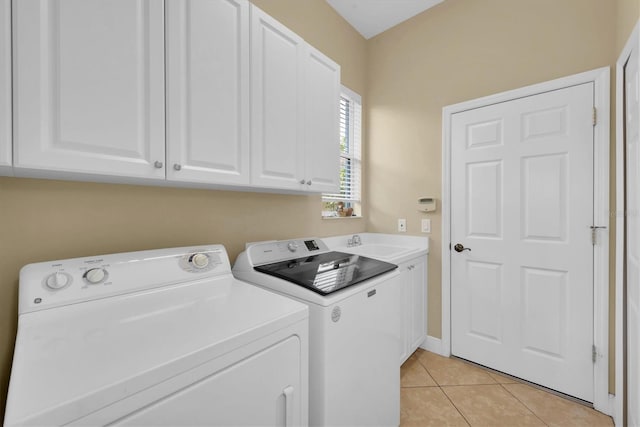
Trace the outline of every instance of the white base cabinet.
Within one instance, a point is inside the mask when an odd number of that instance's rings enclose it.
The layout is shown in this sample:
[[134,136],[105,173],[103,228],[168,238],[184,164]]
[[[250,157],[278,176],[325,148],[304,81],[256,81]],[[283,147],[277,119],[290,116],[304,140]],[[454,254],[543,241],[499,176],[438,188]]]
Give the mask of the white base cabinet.
[[427,323],[426,319],[427,307],[427,260],[426,256],[421,256],[399,264],[401,286],[402,290],[402,342],[400,362],[404,363],[413,352],[423,343],[427,336]]
[[11,0],[0,0],[0,175],[11,174],[12,158],[12,127],[11,84]]

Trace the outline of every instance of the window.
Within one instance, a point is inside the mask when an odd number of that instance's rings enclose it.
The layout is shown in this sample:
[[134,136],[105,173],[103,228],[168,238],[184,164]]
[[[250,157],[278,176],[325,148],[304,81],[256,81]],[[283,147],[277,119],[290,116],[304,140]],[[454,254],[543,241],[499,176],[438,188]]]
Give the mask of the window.
[[361,97],[357,94],[343,86],[340,98],[340,112],[339,116],[340,134],[339,140],[340,148],[340,192],[333,194],[323,194],[322,198],[323,202],[322,217],[331,217],[360,216],[361,190],[361,118],[362,114]]

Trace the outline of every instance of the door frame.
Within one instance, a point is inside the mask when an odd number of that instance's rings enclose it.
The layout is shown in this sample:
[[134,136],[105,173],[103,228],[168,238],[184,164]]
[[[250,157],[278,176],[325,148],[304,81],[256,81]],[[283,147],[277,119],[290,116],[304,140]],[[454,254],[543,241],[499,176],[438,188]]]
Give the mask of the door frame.
[[608,391],[609,371],[609,247],[610,222],[609,188],[610,128],[610,73],[609,66],[593,70],[460,103],[444,107],[442,115],[442,168],[443,172],[442,197],[442,323],[441,355],[451,356],[451,251],[449,246],[451,241],[451,135],[452,115],[465,111],[590,82],[594,82],[594,103],[597,113],[597,121],[594,127],[594,181],[593,185],[594,203],[593,211],[594,225],[607,227],[598,231],[597,243],[594,247],[594,308],[594,344],[598,353],[594,365],[594,409],[609,415],[613,414],[613,403]]
[[624,67],[631,55],[632,51],[640,49],[640,21],[635,26],[616,62],[616,115],[615,119],[616,133],[616,196],[615,275],[615,393],[616,397],[614,411],[615,425],[623,425],[625,393],[624,384],[625,371],[624,366],[626,346],[624,340],[624,333],[625,325],[624,310],[626,303],[624,296],[624,273],[625,265],[624,254],[626,213],[625,196],[625,152],[624,147],[625,141],[624,134],[625,130],[624,111]]

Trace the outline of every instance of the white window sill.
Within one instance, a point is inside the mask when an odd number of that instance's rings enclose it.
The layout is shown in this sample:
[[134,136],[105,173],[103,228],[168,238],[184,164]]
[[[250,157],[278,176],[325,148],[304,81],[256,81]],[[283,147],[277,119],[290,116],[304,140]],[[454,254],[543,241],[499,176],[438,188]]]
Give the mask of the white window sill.
[[325,220],[346,220],[357,219],[361,219],[364,217],[360,216],[341,217],[339,216],[333,217],[329,217],[323,216],[322,219]]

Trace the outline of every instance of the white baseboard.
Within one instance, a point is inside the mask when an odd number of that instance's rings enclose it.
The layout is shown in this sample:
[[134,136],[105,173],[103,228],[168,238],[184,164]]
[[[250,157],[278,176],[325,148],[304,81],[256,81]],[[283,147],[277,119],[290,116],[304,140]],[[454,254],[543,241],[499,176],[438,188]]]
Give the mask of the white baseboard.
[[428,335],[419,348],[447,357],[450,356],[443,351],[442,341],[440,338],[436,338]]

